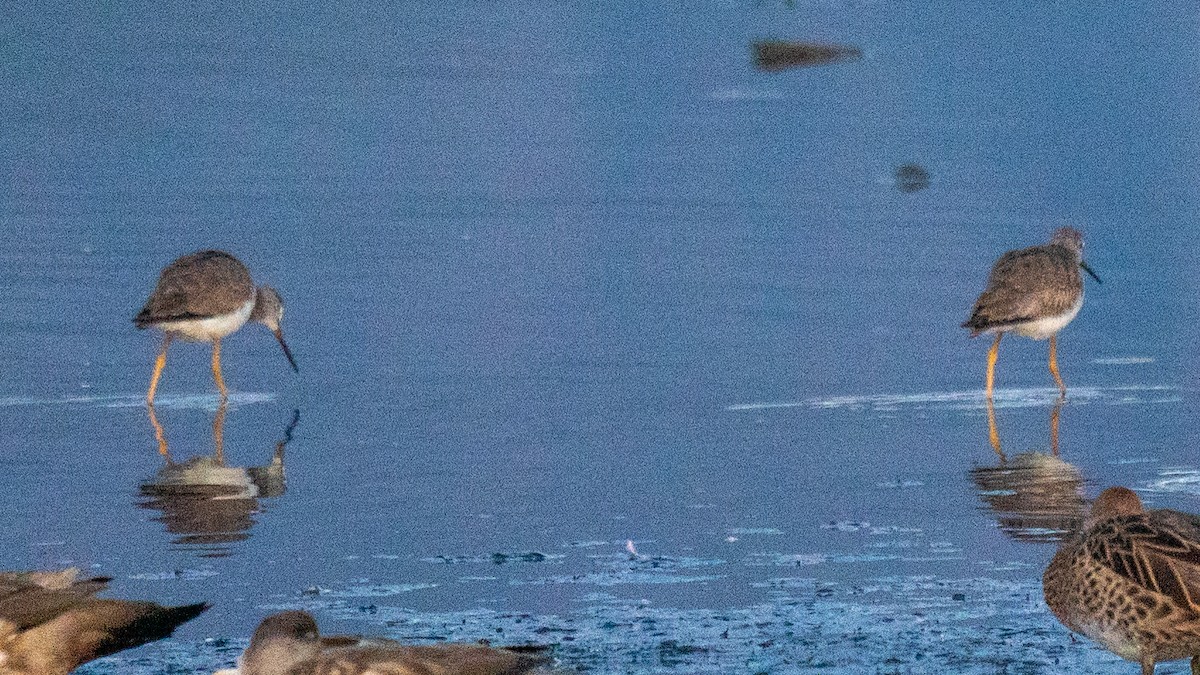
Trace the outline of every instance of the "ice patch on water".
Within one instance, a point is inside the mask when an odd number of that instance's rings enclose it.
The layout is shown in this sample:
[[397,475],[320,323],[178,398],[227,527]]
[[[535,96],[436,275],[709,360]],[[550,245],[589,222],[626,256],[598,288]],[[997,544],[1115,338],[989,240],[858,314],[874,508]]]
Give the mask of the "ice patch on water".
[[[486,638],[493,644],[555,644],[551,653],[566,671],[712,674],[770,672],[817,672],[837,675],[868,672],[948,672],[981,675],[999,672],[1046,673],[1056,672],[1127,673],[1130,665],[1086,640],[1076,640],[1058,624],[1043,603],[1040,580],[1008,581],[982,577],[886,576],[849,583],[819,582],[811,578],[784,576],[753,583],[770,597],[764,602],[719,609],[690,609],[660,606],[599,591],[586,595],[588,605],[560,615],[478,609],[432,612],[383,605],[359,606],[341,601],[318,606],[304,600],[259,607],[266,612],[285,609],[316,609],[318,622],[337,620],[354,623],[355,631],[420,644],[450,641],[469,643]],[[232,666],[248,636],[231,639],[165,640],[85,666],[81,674],[156,675],[163,672],[199,673]]]
[[548,554],[535,551],[506,553],[500,552],[483,555],[440,555],[422,559],[423,562],[439,564],[475,564],[488,563],[498,565],[512,563],[539,563],[563,560],[566,555],[558,554]]
[[582,584],[602,586],[633,585],[685,584],[720,580],[724,577],[720,575],[691,575],[669,574],[664,571],[642,570],[629,570],[619,573],[606,573],[602,572],[557,576],[527,580],[515,580],[510,583],[514,585]]
[[[78,406],[108,408],[123,408],[146,407],[145,394],[123,394],[121,395],[67,396],[54,398],[24,397],[20,396],[0,397],[0,407],[73,405]],[[156,409],[182,409],[216,411],[220,405],[219,395],[215,394],[206,394],[158,395],[154,405]],[[276,400],[279,396],[274,393],[246,392],[237,392],[229,394],[228,404],[234,408],[242,406],[268,403]]]
[[765,536],[782,535],[783,531],[776,528],[768,527],[748,527],[744,528],[731,528],[727,531],[729,535],[736,536]]
[[1118,465],[1116,466],[1148,463],[1159,461],[1158,458],[1150,457],[1130,457],[1126,458],[1119,458],[1106,462],[1110,465]]
[[[739,403],[727,406],[726,410],[736,412],[791,408],[826,410],[844,409],[877,412],[891,412],[902,408],[924,410],[986,410],[986,401],[982,390],[951,392],[929,392],[906,394],[874,394],[816,397],[795,401]],[[1159,385],[1134,385],[1106,387],[1070,387],[1068,401],[1073,405],[1086,405],[1090,404],[1117,405],[1144,403],[1173,403],[1182,401],[1178,387]],[[995,408],[1053,407],[1059,400],[1059,391],[1055,388],[1010,388],[994,390]]]
[[204,569],[178,569],[170,571],[146,572],[130,575],[128,579],[143,581],[174,581],[181,580],[192,581],[217,576],[219,573],[209,567]]
[[438,584],[428,583],[404,583],[400,584],[360,584],[347,587],[339,590],[319,589],[318,596],[332,598],[376,598],[389,597],[421,590],[436,588]]
[[1146,491],[1154,492],[1175,493],[1193,495],[1200,495],[1200,470],[1188,468],[1180,468],[1178,469],[1169,469],[1160,471],[1158,479],[1153,480],[1145,487]]

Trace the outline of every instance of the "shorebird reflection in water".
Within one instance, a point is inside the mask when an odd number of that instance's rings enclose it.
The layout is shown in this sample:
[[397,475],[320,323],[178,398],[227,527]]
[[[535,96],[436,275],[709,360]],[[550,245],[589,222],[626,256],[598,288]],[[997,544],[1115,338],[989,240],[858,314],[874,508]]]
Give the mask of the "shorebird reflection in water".
[[1062,545],[1043,574],[1045,602],[1064,626],[1097,642],[1122,658],[1140,663],[1142,675],[1152,675],[1156,662],[1190,658],[1192,674],[1200,673],[1200,516],[1166,509],[1146,511],[1138,495],[1125,487],[1112,487],[1102,492],[1094,503],[1082,532]]
[[1058,369],[1056,355],[1056,334],[1074,319],[1082,307],[1084,296],[1081,268],[1099,282],[1099,278],[1083,260],[1084,243],[1081,233],[1071,228],[1059,228],[1048,244],[1010,251],[1002,255],[992,268],[986,288],[977,299],[970,316],[961,326],[971,330],[970,338],[987,333],[996,334],[989,352],[985,391],[988,399],[992,399],[995,367],[1001,338],[1008,331],[1037,340],[1049,339],[1049,367],[1062,397],[1066,396],[1066,388]]
[[1086,502],[1082,495],[1084,480],[1079,468],[1058,457],[1058,422],[1062,404],[1061,399],[1050,414],[1050,443],[1052,454],[1036,451],[1020,453],[1010,458],[1000,449],[999,438],[995,430],[993,410],[989,404],[990,431],[999,460],[997,466],[973,468],[968,472],[986,509],[994,514],[1002,531],[1018,541],[1049,542],[1059,541],[1077,530],[1082,521]]
[[268,464],[256,467],[232,467],[225,464],[223,434],[227,406],[222,404],[218,409],[213,425],[214,455],[195,457],[179,463],[174,461],[167,446],[165,433],[150,405],[150,418],[166,464],[153,479],[140,484],[138,506],[162,512],[156,519],[165,524],[168,532],[180,535],[173,543],[200,548],[204,557],[219,557],[229,555],[231,551],[224,545],[246,539],[254,522],[253,516],[261,511],[260,499],[282,496],[285,492],[284,451],[299,421],[299,411],[295,411]]
[[164,334],[161,350],[156,360],[147,396],[147,404],[153,404],[159,380],[165,367],[167,351],[173,338],[178,337],[190,341],[207,341],[212,343],[212,372],[222,400],[229,396],[222,374],[220,360],[221,339],[240,329],[247,321],[263,324],[273,332],[292,368],[298,372],[298,367],[283,337],[281,326],[284,313],[283,301],[276,290],[268,286],[255,286],[245,265],[232,255],[223,251],[207,250],[179,257],[162,270],[156,286],[142,309],[132,320],[138,329],[151,327],[161,329]]
[[543,653],[547,648],[536,646],[496,648],[479,644],[450,644],[411,646],[383,638],[365,638],[354,636],[321,636],[313,616],[304,611],[285,611],[266,617],[256,630],[236,669],[218,671],[215,675],[287,675],[293,673],[325,673],[343,675],[370,675],[376,673],[438,673],[466,675],[517,675],[549,672],[543,669],[551,659]]
[[167,637],[181,624],[194,618],[208,608],[204,603],[173,607],[167,607],[149,602],[97,598],[93,596],[106,588],[111,579],[102,577],[78,579],[79,570],[73,568],[59,571],[0,572],[0,673],[7,675],[65,675],[86,662]]
[[[988,398],[985,402],[987,414],[989,443],[1002,462],[1006,461],[1006,456],[1002,448],[1001,441],[999,434],[995,407],[992,399]],[[1049,445],[1052,455],[1056,457],[1059,455],[1059,431],[1061,412],[1065,400],[1061,396],[1052,408],[1050,413],[1049,434]]]

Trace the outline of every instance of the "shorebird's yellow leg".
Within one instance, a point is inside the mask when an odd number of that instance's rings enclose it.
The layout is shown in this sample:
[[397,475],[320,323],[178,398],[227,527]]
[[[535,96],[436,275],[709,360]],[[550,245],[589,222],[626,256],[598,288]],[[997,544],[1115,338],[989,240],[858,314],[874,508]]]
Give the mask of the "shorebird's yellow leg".
[[1059,457],[1059,426],[1061,411],[1063,403],[1063,399],[1061,397],[1052,410],[1050,422],[1050,443],[1053,456]]
[[989,441],[993,449],[999,457],[1001,462],[1006,462],[1006,457],[1002,450],[996,420],[993,402],[991,398],[987,398],[986,402],[989,431]]
[[159,380],[165,367],[167,351],[171,340],[171,333],[164,333],[164,338],[160,352],[156,360],[150,385],[147,394],[147,404],[152,407],[156,392]]
[[1066,392],[1066,387],[1060,375],[1057,363],[1056,354],[1056,336],[1052,335],[1049,339],[1049,368],[1054,378],[1060,391],[1060,398],[1065,398]]
[[988,354],[988,366],[986,380],[986,397],[990,402],[993,396],[994,373],[995,367],[998,357],[998,350],[1003,333],[997,332],[994,342]]
[[150,421],[154,429],[155,436],[160,454],[170,463],[171,459],[169,454],[169,450],[164,430],[161,424],[157,419],[154,407],[151,402],[147,407]]
[[1154,675],[1155,662],[1152,656],[1143,656],[1140,662],[1142,675]]
[[228,392],[222,376],[220,361],[220,339],[213,340],[212,365],[212,370],[215,382],[218,388],[222,402],[228,399]]
[[223,438],[223,431],[228,405],[227,400],[222,400],[219,405],[213,424],[213,432],[215,452],[215,459],[219,465],[224,465],[224,458],[223,449],[224,445]]

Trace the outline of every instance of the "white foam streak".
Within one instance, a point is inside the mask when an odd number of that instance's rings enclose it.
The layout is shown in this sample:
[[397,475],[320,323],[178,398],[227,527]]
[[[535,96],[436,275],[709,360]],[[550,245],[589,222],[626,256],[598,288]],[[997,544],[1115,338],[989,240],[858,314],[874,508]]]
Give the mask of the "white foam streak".
[[[727,406],[726,410],[736,412],[791,408],[820,409],[863,409],[877,411],[890,411],[902,408],[964,410],[987,409],[983,390],[947,392],[928,392],[905,394],[868,394],[810,398],[796,401],[739,403]],[[1158,385],[1140,386],[1090,387],[1071,387],[1068,391],[1068,401],[1072,404],[1099,404],[1114,405],[1144,403],[1171,403],[1182,401],[1178,388]],[[1051,407],[1058,401],[1059,393],[1056,388],[1011,388],[995,390],[993,400],[995,408]]]
[[[0,397],[0,407],[74,405],[88,407],[115,408],[145,407],[145,395],[137,394],[123,395],[67,396],[55,398],[20,397]],[[181,395],[161,395],[155,398],[155,409],[194,409],[214,411],[219,407],[219,397],[215,394],[185,394]],[[274,393],[238,392],[229,394],[229,406],[234,407],[266,403],[276,400],[278,396]]]

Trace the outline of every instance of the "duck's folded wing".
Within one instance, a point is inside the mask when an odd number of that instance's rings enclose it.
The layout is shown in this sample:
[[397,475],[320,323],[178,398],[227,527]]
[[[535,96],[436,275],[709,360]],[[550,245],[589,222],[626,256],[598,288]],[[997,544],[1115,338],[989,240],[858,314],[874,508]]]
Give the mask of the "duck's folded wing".
[[67,672],[89,661],[169,636],[180,624],[197,616],[207,608],[207,604],[167,607],[148,602],[91,599],[75,607],[52,620],[22,633],[8,651],[21,662],[55,664],[55,669],[49,672]]
[[1097,527],[1108,536],[1094,536],[1089,539],[1089,552],[1096,561],[1100,562],[1117,574],[1142,588],[1162,594],[1176,607],[1190,609],[1200,618],[1200,519],[1192,515],[1166,510],[1159,510],[1145,516],[1118,519]]
[[0,620],[4,620],[20,631],[47,622],[77,606],[105,588],[110,580],[106,578],[96,578],[71,582],[63,588],[55,588],[59,583],[46,582],[50,588],[40,585],[43,580],[14,573],[6,573],[0,580]]

